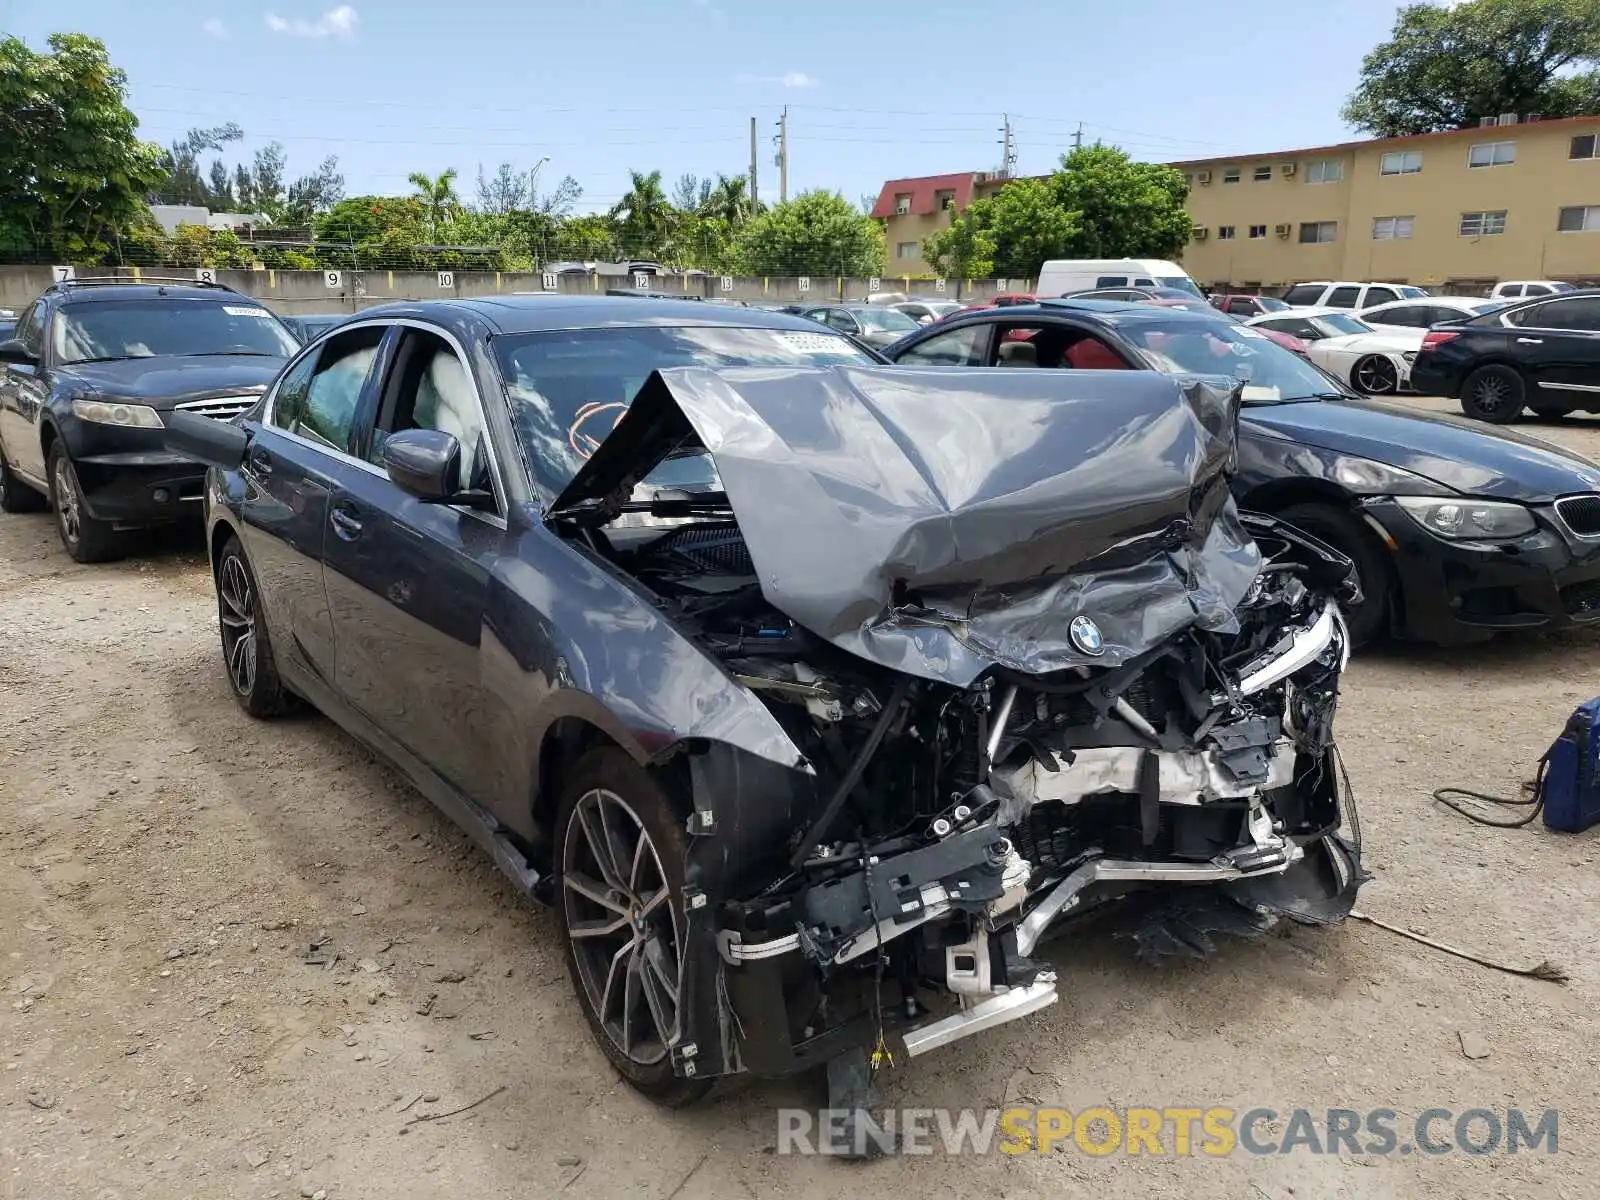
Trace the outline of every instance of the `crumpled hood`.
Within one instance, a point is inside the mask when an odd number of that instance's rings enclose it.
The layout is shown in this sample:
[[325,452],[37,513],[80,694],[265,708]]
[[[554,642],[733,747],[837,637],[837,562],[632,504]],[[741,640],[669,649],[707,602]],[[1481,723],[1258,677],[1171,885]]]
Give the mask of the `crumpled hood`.
[[1247,406],[1241,418],[1248,424],[1326,451],[1368,459],[1417,474],[1444,487],[1473,496],[1541,504],[1565,494],[1600,490],[1600,467],[1570,450],[1510,429],[1489,426],[1450,415],[1390,406],[1376,401],[1342,400]]
[[274,379],[287,360],[275,357],[237,356],[208,356],[168,357],[158,356],[60,366],[54,372],[58,385],[71,390],[73,395],[114,397],[163,409],[183,401],[222,395],[261,393]]
[[[801,626],[850,652],[896,670],[965,687],[995,664],[1031,673],[1120,664],[1190,625],[1234,629],[1234,609],[1256,575],[1261,560],[1229,496],[1239,394],[1231,381],[1140,372],[1099,373],[863,368],[676,368],[651,375],[618,425],[551,507],[550,516],[578,518],[586,506],[612,510],[669,453],[708,449],[738,521],[766,599]],[[1079,615],[1092,622],[1091,632],[1070,633]]]

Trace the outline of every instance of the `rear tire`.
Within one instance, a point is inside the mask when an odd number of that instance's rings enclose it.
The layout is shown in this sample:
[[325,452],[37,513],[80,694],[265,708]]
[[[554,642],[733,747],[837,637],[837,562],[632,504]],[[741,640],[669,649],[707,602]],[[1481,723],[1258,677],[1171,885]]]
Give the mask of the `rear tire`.
[[696,1103],[712,1088],[713,1080],[680,1077],[674,1069],[668,1044],[680,1026],[685,922],[682,909],[683,867],[688,848],[684,826],[657,783],[620,750],[608,746],[586,753],[562,782],[556,830],[557,890],[556,908],[562,926],[568,971],[597,1044],[629,1085],[657,1103],[674,1108]]
[[263,614],[259,590],[239,540],[230,536],[224,545],[216,570],[220,630],[225,668],[235,700],[251,717],[268,718],[293,710],[296,700],[282,682],[275,661]]
[[11,513],[38,512],[46,506],[45,497],[21,481],[10,469],[5,461],[3,448],[0,448],[0,512]]
[[74,560],[83,564],[101,563],[119,557],[123,552],[123,542],[110,523],[93,517],[88,510],[76,472],[64,445],[58,441],[52,446],[48,456],[47,467],[50,489],[50,501],[58,532],[65,549]]
[[1491,423],[1504,424],[1517,420],[1524,408],[1526,396],[1526,385],[1520,373],[1511,367],[1500,364],[1491,364],[1473,371],[1463,382],[1460,393],[1460,401],[1463,413],[1468,417]]
[[1381,639],[1389,632],[1391,601],[1395,591],[1389,565],[1377,540],[1354,516],[1330,504],[1308,503],[1288,506],[1275,515],[1329,544],[1351,559],[1355,566],[1363,597],[1361,604],[1342,607],[1354,648],[1369,645]]
[[1350,383],[1359,392],[1369,395],[1390,395],[1399,390],[1399,372],[1393,361],[1383,354],[1370,354],[1358,360],[1351,371]]

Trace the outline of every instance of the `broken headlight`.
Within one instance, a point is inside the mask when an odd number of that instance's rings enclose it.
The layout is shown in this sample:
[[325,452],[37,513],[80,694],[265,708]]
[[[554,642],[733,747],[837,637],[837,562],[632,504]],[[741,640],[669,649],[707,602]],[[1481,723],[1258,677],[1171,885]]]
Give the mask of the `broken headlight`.
[[1467,500],[1446,500],[1427,497],[1397,496],[1394,501],[1426,530],[1439,536],[1450,539],[1507,539],[1523,536],[1534,531],[1537,525],[1528,509],[1516,503]]

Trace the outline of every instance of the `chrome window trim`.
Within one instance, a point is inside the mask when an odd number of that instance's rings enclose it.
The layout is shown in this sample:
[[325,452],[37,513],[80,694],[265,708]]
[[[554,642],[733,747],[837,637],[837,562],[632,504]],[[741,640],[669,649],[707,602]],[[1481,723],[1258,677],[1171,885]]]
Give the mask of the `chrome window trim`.
[[[444,506],[457,512],[482,519],[502,530],[508,529],[505,515],[509,512],[498,453],[495,447],[486,405],[471,366],[471,359],[458,339],[449,331],[425,321],[407,317],[384,317],[349,322],[325,332],[328,336],[343,335],[364,328],[410,327],[437,336],[449,344],[463,367],[476,399],[483,429],[483,440],[489,456],[491,484],[498,511],[491,513],[457,504]],[[280,383],[301,361],[325,347],[326,337],[319,337],[286,365],[272,385],[263,408],[261,422],[293,441],[343,462],[355,465],[388,481],[387,473],[377,465],[303,436],[272,422]]]

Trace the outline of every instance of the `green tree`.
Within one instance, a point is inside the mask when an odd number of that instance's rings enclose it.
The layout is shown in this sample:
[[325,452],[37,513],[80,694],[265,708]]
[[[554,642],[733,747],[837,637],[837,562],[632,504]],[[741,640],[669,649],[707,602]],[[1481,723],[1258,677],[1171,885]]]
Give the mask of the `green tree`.
[[544,260],[602,261],[616,259],[619,253],[609,218],[596,214],[565,219],[556,234],[548,257]]
[[[951,278],[984,278],[994,274],[994,261],[997,248],[992,233],[986,223],[987,209],[972,210],[987,201],[978,201],[948,226],[924,238],[922,245],[924,259],[943,276]],[[1034,271],[1025,271],[1018,273],[1029,277]]]
[[163,176],[161,147],[137,139],[137,121],[125,103],[126,74],[113,67],[102,42],[80,34],[55,34],[48,39],[48,53],[35,53],[18,37],[0,39],[0,247],[48,251],[57,261],[96,262],[149,217],[144,198]]
[[[1177,258],[1188,243],[1194,223],[1184,208],[1188,188],[1180,172],[1166,165],[1136,162],[1118,147],[1095,145],[1077,149],[1062,157],[1061,168],[1047,180],[1058,206],[1075,220],[1078,228],[1062,249],[1060,256],[1078,258]],[[1041,258],[1026,275],[1036,274]]]
[[702,217],[719,219],[731,230],[736,230],[754,215],[754,208],[750,196],[747,175],[728,176],[719,174],[716,183],[710,187],[706,199],[697,209]]
[[740,270],[753,274],[867,276],[881,274],[885,260],[883,228],[840,194],[820,189],[804,193],[789,201],[775,206],[748,221],[735,238],[731,256]]
[[1028,277],[1036,275],[1043,260],[1067,256],[1081,230],[1078,214],[1063,209],[1052,180],[1024,179],[1010,183],[998,193],[977,200],[949,226],[924,241],[924,257],[947,275],[975,278],[992,274],[1007,277]]
[[1358,85],[1342,111],[1344,121],[1382,138],[1475,126],[1481,117],[1513,113],[1559,117],[1600,112],[1600,2],[1593,0],[1470,0],[1456,4],[1411,4],[1399,10],[1390,38],[1365,55]]
[[637,257],[656,257],[662,254],[676,216],[663,188],[661,170],[648,172],[630,171],[631,185],[629,190],[610,212],[617,240],[625,254]]
[[228,144],[243,138],[241,127],[231,122],[218,127],[190,129],[183,137],[172,143],[163,154],[164,177],[154,186],[152,199],[169,204],[210,206],[218,190],[217,169],[221,164],[220,158],[211,163],[212,179],[209,187],[201,169],[201,156],[207,152],[219,152]]
[[416,190],[416,196],[426,206],[430,232],[436,237],[444,221],[451,217],[460,204],[460,198],[454,187],[457,171],[451,168],[434,177],[422,172],[413,172],[407,178]]

